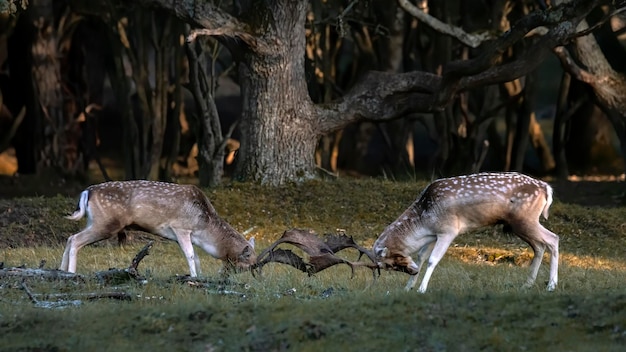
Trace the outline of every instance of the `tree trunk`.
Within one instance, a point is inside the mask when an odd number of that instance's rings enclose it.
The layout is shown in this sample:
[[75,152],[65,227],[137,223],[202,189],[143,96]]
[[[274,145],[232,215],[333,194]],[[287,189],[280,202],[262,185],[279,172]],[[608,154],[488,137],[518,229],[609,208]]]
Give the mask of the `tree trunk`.
[[265,31],[264,36],[282,44],[275,47],[272,53],[255,50],[244,50],[239,74],[242,91],[242,136],[238,162],[234,178],[241,180],[250,180],[266,184],[278,185],[286,182],[306,179],[315,177],[315,149],[319,134],[314,125],[315,117],[304,77],[305,37],[305,21],[308,1],[281,0],[265,6],[258,4],[252,9],[260,22],[255,24]]
[[169,101],[168,96],[168,92],[170,84],[170,67],[172,64],[172,53],[176,51],[171,47],[178,45],[178,32],[172,32],[172,22],[174,19],[168,14],[160,12],[152,12],[150,19],[152,40],[154,48],[154,69],[155,85],[152,98],[153,112],[151,127],[151,145],[149,149],[149,153],[150,157],[148,166],[149,171],[146,179],[155,180],[160,179],[162,166],[161,162]]

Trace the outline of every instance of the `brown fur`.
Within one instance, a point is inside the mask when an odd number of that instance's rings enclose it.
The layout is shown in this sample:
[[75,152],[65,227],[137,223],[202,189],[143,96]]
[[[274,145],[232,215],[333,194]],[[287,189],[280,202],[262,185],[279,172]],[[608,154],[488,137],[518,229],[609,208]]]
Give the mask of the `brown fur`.
[[88,244],[93,243],[117,234],[125,228],[138,227],[146,231],[178,242],[188,262],[191,276],[196,276],[200,269],[198,259],[194,252],[193,245],[198,246],[214,257],[224,261],[227,269],[246,269],[256,262],[253,241],[249,242],[218,215],[208,199],[200,189],[192,185],[181,185],[170,183],[137,180],[139,181],[118,181],[102,183],[88,187],[81,195],[77,210],[68,219],[77,220],[88,214],[88,226],[80,232],[69,237],[60,269],[72,272],[76,271],[76,256],[79,249]]
[[[481,173],[437,180],[430,184],[410,207],[395,221],[387,227],[374,244],[374,250],[380,267],[405,272],[413,275],[406,288],[412,288],[424,262],[428,259],[428,267],[419,290],[425,292],[432,272],[455,237],[462,233],[482,227],[503,223],[531,246],[535,254],[526,286],[534,283],[545,249],[549,249],[551,253],[550,279],[547,289],[552,290],[556,287],[558,275],[558,236],[543,227],[539,222],[540,214],[547,218],[552,198],[552,189],[547,183],[518,173]],[[410,256],[417,252],[417,264]]]

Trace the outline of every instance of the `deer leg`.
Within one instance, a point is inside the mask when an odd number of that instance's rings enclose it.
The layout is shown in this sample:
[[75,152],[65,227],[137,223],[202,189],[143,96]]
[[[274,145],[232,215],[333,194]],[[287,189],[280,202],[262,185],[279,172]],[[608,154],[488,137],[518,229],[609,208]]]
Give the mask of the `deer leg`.
[[[174,234],[173,238],[175,238],[179,245],[187,261],[189,268],[191,277],[197,277],[200,272],[200,267],[199,258],[195,255],[191,239],[191,235],[192,231],[188,230],[185,230],[169,228],[165,231],[170,231]],[[169,234],[164,236],[171,238]]]
[[428,264],[424,277],[418,289],[418,292],[422,293],[426,292],[429,281],[435,268],[446,252],[448,248],[456,236],[456,233],[449,233],[445,234],[437,235],[437,239],[434,244],[433,248],[429,257]]
[[115,228],[114,231],[109,231],[110,226],[105,230],[98,228],[88,227],[82,231],[69,237],[63,255],[62,262],[60,266],[60,270],[67,271],[72,273],[76,273],[77,259],[77,254],[80,249],[86,245],[102,240],[109,237],[118,232],[121,228]]
[[528,276],[526,281],[522,287],[526,289],[532,287],[535,283],[539,268],[540,268],[545,250],[545,245],[542,243],[533,242],[535,243],[530,243],[531,247],[533,248],[534,254],[530,267],[530,272]]
[[435,240],[428,243],[420,248],[418,251],[418,261],[419,265],[416,274],[411,276],[405,287],[405,291],[410,291],[415,285],[417,281],[422,267],[427,258],[429,258],[433,250],[435,244]]
[[552,291],[556,288],[558,281],[558,275],[559,253],[559,237],[555,234],[544,227],[540,225],[541,231],[543,235],[544,242],[549,250],[551,255],[550,264],[550,268],[549,281],[547,287],[547,291]]
[[545,228],[539,222],[531,224],[526,223],[516,224],[512,224],[513,230],[533,248],[534,254],[530,267],[530,272],[526,282],[522,288],[528,288],[534,285],[539,269],[541,265],[546,247],[550,251],[551,255],[550,270],[550,276],[547,288],[548,291],[553,291],[556,287],[558,280],[558,263],[559,257],[558,244],[559,240],[558,236]]

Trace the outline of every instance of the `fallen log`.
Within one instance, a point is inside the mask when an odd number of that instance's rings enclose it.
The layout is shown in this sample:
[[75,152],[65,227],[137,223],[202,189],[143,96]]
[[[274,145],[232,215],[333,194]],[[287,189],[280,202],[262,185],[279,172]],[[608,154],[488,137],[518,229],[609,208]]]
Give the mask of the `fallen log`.
[[64,271],[56,269],[30,268],[20,267],[9,267],[5,268],[0,268],[0,278],[18,277],[25,278],[37,278],[51,280],[71,280],[84,281],[84,276],[77,274]]

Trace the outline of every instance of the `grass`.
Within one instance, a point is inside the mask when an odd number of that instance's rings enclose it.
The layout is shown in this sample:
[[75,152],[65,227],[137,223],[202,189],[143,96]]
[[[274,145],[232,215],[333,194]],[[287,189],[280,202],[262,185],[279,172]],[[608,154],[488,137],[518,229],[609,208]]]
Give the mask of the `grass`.
[[[175,274],[187,274],[187,266],[176,243],[159,240],[138,268],[149,278],[148,283],[103,287],[92,281],[81,284],[26,280],[33,293],[75,293],[119,290],[133,294],[131,302],[108,300],[84,301],[80,306],[62,309],[34,308],[16,280],[0,279],[0,351],[147,350],[197,351],[342,350],[507,351],[522,350],[619,351],[626,342],[626,260],[624,256],[626,207],[591,207],[558,202],[558,194],[549,219],[543,224],[561,236],[560,285],[554,293],[545,292],[547,262],[541,268],[536,286],[521,291],[532,253],[518,238],[490,229],[459,236],[435,271],[426,294],[402,291],[409,276],[385,271],[375,282],[368,270],[358,270],[352,280],[347,266],[336,266],[311,277],[276,263],[265,268],[263,279],[255,279],[248,273],[237,275],[225,288],[230,291],[190,286],[171,279]],[[268,189],[257,185],[234,183],[207,192],[219,213],[241,232],[251,228],[260,251],[290,227],[312,228],[321,234],[343,229],[359,243],[370,247],[378,234],[412,202],[426,182],[393,182],[377,180],[340,180]],[[0,200],[0,261],[9,266],[37,267],[42,259],[51,268],[59,265],[65,239],[83,225],[61,218],[74,209],[76,198],[57,196]],[[121,248],[112,241],[86,247],[79,252],[78,271],[86,275],[112,267],[124,268],[146,241],[143,235]],[[220,264],[201,252],[203,276],[216,278]]]

